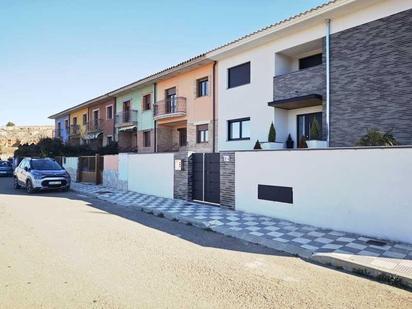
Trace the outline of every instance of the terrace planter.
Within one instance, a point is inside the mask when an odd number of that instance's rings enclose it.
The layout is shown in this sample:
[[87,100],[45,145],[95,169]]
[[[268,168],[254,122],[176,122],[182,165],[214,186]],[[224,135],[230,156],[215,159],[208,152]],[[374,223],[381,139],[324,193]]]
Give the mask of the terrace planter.
[[284,147],[284,143],[276,142],[265,142],[261,144],[262,149],[270,150],[279,149],[283,149]]
[[321,148],[327,148],[327,144],[326,141],[318,140],[307,140],[306,143],[309,149],[310,148],[314,148],[312,149]]

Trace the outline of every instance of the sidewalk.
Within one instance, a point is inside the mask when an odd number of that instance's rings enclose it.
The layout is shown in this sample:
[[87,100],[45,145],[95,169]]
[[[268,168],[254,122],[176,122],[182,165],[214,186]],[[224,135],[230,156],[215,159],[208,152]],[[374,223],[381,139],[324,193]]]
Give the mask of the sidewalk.
[[248,213],[186,201],[165,198],[128,191],[119,191],[111,188],[81,183],[72,183],[72,189],[78,192],[91,195],[97,198],[126,207],[132,207],[146,212],[164,216],[169,219],[187,223],[240,239],[299,256],[300,257],[318,263],[332,266],[359,274],[374,277],[389,283],[406,286],[412,289],[412,244],[399,243],[390,241],[377,240],[354,234],[315,227]]

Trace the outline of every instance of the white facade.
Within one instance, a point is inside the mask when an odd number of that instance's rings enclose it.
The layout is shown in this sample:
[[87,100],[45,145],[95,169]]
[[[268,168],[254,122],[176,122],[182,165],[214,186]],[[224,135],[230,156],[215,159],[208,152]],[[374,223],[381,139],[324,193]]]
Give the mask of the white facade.
[[[386,149],[340,149],[320,150],[236,152],[235,185],[236,209],[310,225],[394,240],[412,243],[412,192],[411,188],[412,162],[412,148],[388,148]],[[293,191],[293,204],[258,199],[258,184],[265,185],[291,187]]]
[[[261,141],[267,141],[269,126],[274,121],[289,122],[289,126],[278,126],[275,122],[278,132],[278,141],[284,142],[288,133],[296,134],[296,129],[292,129],[289,116],[275,116],[275,109],[266,105],[273,100],[273,78],[276,74],[282,74],[291,70],[296,67],[296,63],[293,59],[289,63],[276,54],[295,48],[294,53],[299,52],[299,46],[307,44],[301,51],[301,56],[308,52],[311,42],[315,42],[325,37],[326,29],[325,19],[331,18],[331,34],[350,28],[412,8],[412,0],[369,0],[357,1],[349,0],[347,1],[338,1],[336,5],[331,5],[319,10],[315,13],[307,13],[298,23],[293,20],[279,25],[278,30],[274,31],[269,29],[257,34],[216,50],[209,53],[207,57],[218,61],[217,70],[218,89],[217,93],[218,113],[218,147],[220,151],[252,149],[257,139]],[[228,69],[246,62],[251,62],[251,80],[249,84],[228,89]],[[228,120],[241,118],[250,117],[250,140],[228,141]]]

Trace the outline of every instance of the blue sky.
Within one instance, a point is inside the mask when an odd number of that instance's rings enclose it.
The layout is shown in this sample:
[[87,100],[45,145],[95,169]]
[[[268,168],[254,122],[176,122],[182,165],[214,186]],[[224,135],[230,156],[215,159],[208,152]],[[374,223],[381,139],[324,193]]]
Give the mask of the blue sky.
[[171,0],[167,1],[97,0],[82,1],[78,0],[0,0],[0,125],[4,125],[9,120],[21,125],[51,124],[47,117],[54,113],[102,94],[196,55],[265,26],[325,2],[325,0],[258,0],[254,1],[240,0]]

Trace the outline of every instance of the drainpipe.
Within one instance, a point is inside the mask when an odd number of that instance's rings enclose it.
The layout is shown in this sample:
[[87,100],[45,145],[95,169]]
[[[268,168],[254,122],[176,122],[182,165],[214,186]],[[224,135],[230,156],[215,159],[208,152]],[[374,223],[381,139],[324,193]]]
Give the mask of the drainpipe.
[[330,139],[330,38],[331,20],[327,18],[326,23],[326,132],[327,130],[326,135],[327,147],[329,147]]
[[[154,122],[154,152],[157,152],[157,123],[155,119]],[[153,100],[154,104],[156,103],[157,99],[156,97],[157,95],[157,91],[156,93],[157,87],[157,83],[154,83],[153,86]],[[153,104],[153,117],[154,115],[154,106]]]
[[213,139],[212,148],[213,146],[212,152],[215,153],[216,151],[216,142],[215,138],[216,134],[216,92],[216,80],[215,82],[216,76],[216,67],[217,61],[214,61],[213,66],[213,89],[212,93],[213,115],[212,123],[213,131]]

